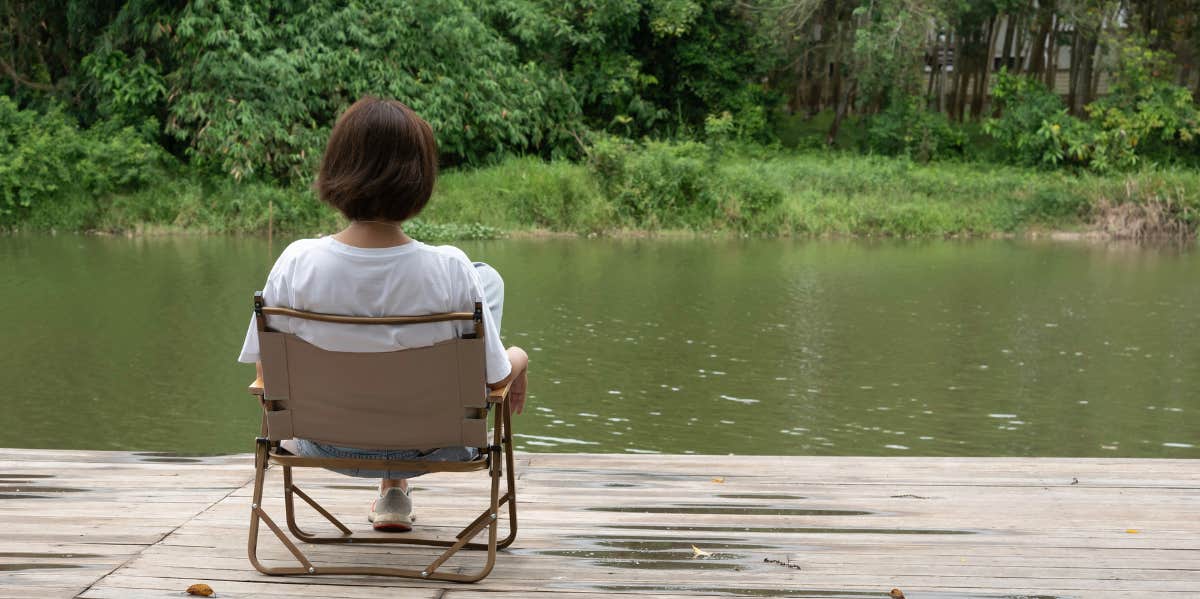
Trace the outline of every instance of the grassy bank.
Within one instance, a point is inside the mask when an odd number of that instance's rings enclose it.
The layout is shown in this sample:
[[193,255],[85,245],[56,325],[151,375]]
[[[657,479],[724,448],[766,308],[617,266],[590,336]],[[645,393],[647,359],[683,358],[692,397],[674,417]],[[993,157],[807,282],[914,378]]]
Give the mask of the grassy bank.
[[[1200,172],[1148,169],[1122,175],[1073,174],[969,163],[942,162],[924,166],[902,159],[827,153],[783,153],[758,149],[724,150],[692,143],[632,145],[625,142],[598,143],[586,164],[516,158],[491,167],[444,172],[435,196],[412,233],[430,239],[493,237],[500,232],[544,230],[585,234],[635,230],[682,230],[770,235],[933,236],[1017,234],[1047,230],[1089,230],[1116,236],[1192,235],[1200,221]],[[9,228],[126,232],[162,228],[210,232],[265,232],[314,233],[334,230],[341,224],[337,215],[317,202],[309,190],[280,188],[260,183],[237,183],[194,176],[162,177],[136,190],[96,196],[65,193],[35,205],[9,222]]]

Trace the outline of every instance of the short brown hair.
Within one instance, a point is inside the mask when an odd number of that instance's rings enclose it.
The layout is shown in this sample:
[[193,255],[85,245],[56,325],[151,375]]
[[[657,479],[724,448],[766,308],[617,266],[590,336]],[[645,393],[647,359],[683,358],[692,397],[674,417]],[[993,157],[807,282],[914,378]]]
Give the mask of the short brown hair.
[[395,100],[364,97],[348,108],[337,120],[324,153],[315,187],[321,200],[336,208],[351,220],[377,220],[402,221],[414,217],[425,207],[432,193],[437,174],[437,147],[431,127],[405,104]]

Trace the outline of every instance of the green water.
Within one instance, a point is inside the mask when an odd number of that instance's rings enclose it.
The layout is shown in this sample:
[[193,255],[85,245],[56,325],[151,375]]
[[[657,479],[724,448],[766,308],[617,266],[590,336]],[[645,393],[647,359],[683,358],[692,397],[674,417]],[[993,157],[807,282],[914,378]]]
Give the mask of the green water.
[[[533,451],[745,453],[750,454],[1200,457],[1200,253],[1192,247],[1139,248],[1135,246],[997,241],[912,243],[831,241],[593,240],[502,240],[460,244],[473,258],[490,262],[507,277],[505,337],[532,355],[530,408],[515,423],[521,448]],[[73,236],[0,236],[0,446],[216,453],[249,451],[258,428],[257,405],[244,391],[254,367],[235,363],[247,322],[249,301],[281,247],[256,238],[218,237],[116,238]]]

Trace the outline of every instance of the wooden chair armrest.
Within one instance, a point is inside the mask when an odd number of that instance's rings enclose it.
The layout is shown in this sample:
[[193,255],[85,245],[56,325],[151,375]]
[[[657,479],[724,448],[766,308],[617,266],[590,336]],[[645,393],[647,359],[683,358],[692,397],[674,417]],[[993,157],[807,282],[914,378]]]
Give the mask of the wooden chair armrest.
[[506,401],[509,391],[510,385],[506,385],[503,387],[489,390],[487,398],[488,403],[502,403]]
[[258,396],[260,399],[264,397],[265,393],[263,380],[261,378],[257,378],[248,386],[248,392],[253,395]]

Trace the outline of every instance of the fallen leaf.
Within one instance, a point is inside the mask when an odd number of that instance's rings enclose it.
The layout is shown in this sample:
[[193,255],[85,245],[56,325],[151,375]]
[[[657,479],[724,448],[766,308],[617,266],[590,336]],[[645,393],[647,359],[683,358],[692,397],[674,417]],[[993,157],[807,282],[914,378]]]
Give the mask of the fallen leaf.
[[1127,529],[1125,532],[1129,534],[1137,534],[1141,532],[1140,530],[1136,529]]
[[889,593],[889,597],[892,599],[905,599],[905,595],[901,590],[897,588],[893,588]]
[[213,595],[214,593],[213,589],[207,584],[199,583],[201,584],[193,584],[186,589],[187,594],[198,596],[209,597]]
[[696,558],[711,557],[712,553],[705,551],[700,549],[694,545],[690,545],[693,551],[692,559]]
[[725,483],[725,478],[723,477],[716,477],[712,479],[712,482],[715,483],[721,484]]

